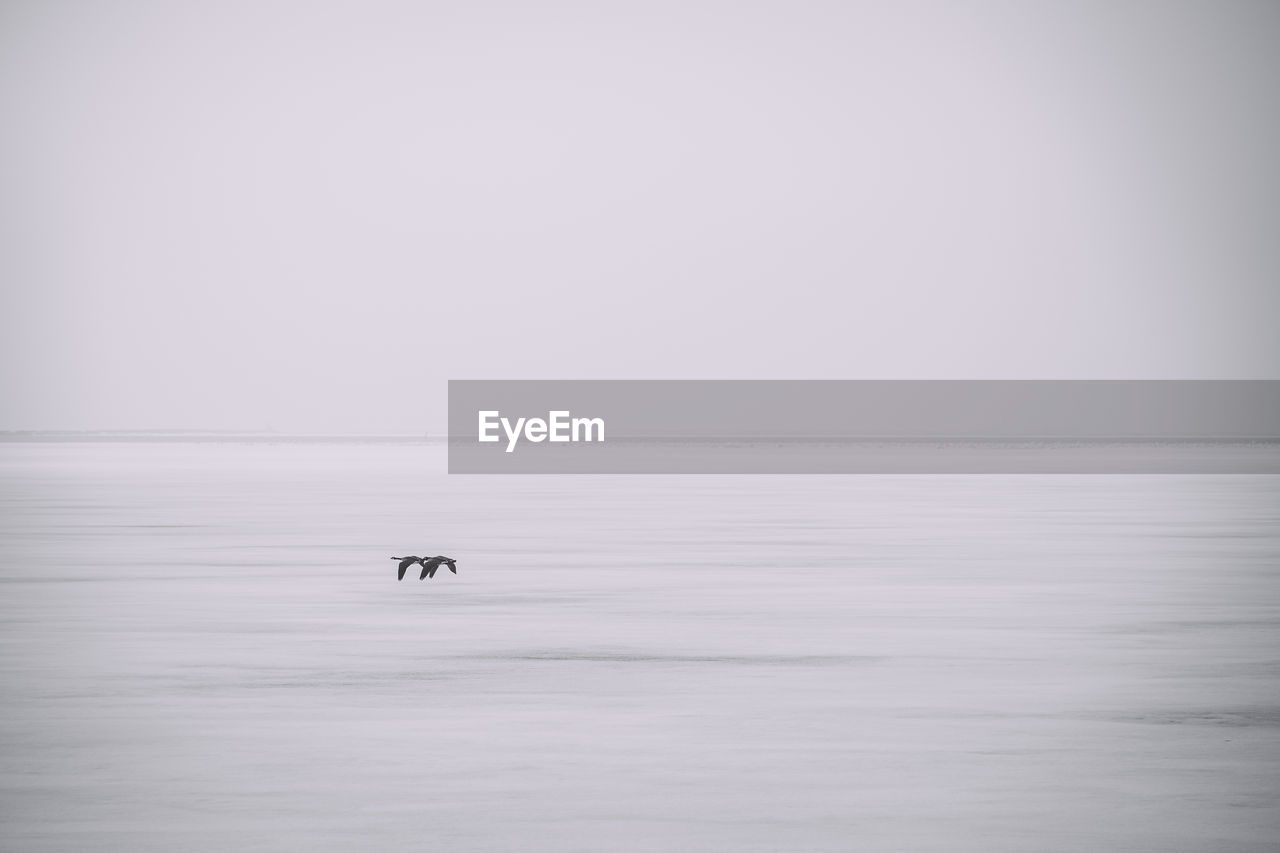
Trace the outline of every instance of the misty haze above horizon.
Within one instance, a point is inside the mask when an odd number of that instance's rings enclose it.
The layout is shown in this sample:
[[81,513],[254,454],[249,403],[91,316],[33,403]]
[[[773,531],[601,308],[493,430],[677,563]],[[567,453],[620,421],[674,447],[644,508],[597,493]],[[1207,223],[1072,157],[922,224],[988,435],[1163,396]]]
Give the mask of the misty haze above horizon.
[[700,3],[361,3],[87,4],[26,1],[0,6],[0,13],[0,384],[0,430],[189,429],[356,433],[444,433],[447,379],[1280,379],[1280,175],[1273,152],[1280,150],[1280,5],[1264,3]]

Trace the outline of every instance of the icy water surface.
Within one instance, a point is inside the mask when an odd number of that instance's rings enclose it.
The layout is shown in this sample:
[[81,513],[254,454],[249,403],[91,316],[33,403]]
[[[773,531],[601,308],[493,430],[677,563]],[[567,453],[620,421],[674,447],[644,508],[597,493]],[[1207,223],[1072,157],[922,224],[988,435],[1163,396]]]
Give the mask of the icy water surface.
[[[1276,851],[1280,824],[1280,476],[446,477],[442,448],[423,445],[0,443],[0,850],[879,851]],[[391,554],[456,555],[460,573],[396,582]]]

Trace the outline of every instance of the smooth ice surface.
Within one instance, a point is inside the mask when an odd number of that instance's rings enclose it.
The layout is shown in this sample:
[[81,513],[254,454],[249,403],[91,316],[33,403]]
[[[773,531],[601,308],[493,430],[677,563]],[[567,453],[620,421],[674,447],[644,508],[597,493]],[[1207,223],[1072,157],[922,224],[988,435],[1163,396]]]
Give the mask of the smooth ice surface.
[[[446,477],[443,447],[411,444],[0,444],[0,849],[30,851],[525,850],[1274,851],[1280,828],[1280,478],[1267,476]],[[453,554],[460,574],[397,583],[391,554]]]

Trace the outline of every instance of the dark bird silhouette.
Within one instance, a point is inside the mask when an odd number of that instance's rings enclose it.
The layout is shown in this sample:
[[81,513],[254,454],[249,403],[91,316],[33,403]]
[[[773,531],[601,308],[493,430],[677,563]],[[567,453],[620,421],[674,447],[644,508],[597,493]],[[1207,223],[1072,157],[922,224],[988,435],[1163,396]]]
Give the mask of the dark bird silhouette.
[[415,556],[407,556],[403,557],[391,557],[391,559],[400,561],[398,567],[398,579],[402,580],[409,566],[417,563],[425,565],[425,559]]
[[437,556],[420,561],[423,567],[420,579],[429,578],[433,578],[436,571],[440,565],[446,565],[452,573],[456,574],[457,572],[455,559],[443,556]]

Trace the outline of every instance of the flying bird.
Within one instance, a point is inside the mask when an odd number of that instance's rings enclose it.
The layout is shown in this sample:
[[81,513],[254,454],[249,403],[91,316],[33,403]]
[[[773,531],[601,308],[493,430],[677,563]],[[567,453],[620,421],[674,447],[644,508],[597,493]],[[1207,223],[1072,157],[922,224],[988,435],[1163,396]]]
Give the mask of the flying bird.
[[416,563],[423,567],[420,580],[434,576],[436,570],[442,565],[446,565],[450,571],[457,574],[456,559],[443,556],[437,556],[429,558],[424,558],[416,556],[405,556],[403,557],[391,557],[391,559],[399,561],[398,568],[398,579],[403,580],[407,569]]
[[457,572],[455,559],[443,556],[437,556],[420,561],[423,567],[420,579],[429,578],[433,578],[436,571],[440,565],[446,565],[452,573],[456,574]]
[[402,581],[408,567],[416,563],[425,565],[425,559],[415,556],[407,556],[403,557],[391,557],[391,559],[400,561],[398,567],[398,579]]

